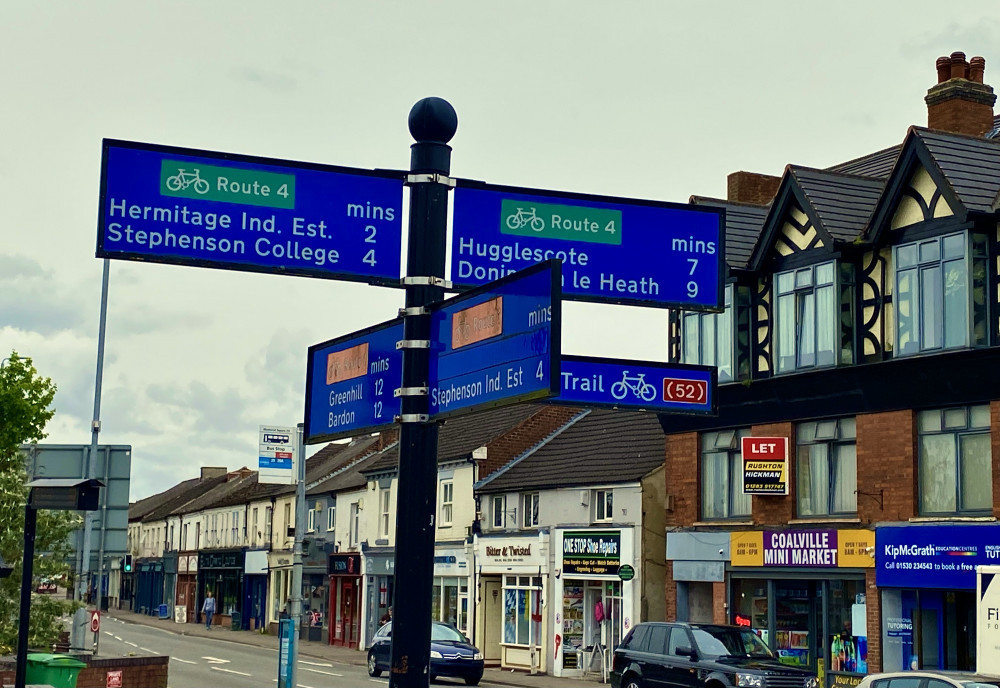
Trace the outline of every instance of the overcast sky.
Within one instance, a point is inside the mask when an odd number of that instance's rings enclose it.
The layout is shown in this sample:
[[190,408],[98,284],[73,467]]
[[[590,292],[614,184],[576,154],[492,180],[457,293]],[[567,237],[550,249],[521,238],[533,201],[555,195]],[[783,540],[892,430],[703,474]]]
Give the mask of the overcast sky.
[[[16,350],[58,385],[49,443],[90,444],[103,261],[95,258],[102,137],[354,167],[404,169],[409,165],[408,111],[423,96],[441,96],[453,104],[460,120],[452,160],[452,175],[500,184],[680,202],[692,195],[724,197],[726,176],[737,169],[780,175],[787,163],[824,167],[900,143],[909,124],[926,125],[924,94],[936,82],[935,58],[958,51],[986,57],[986,82],[1000,85],[1000,3],[739,1],[393,2],[69,2],[5,0],[0,11],[0,356]],[[393,318],[403,302],[403,291],[345,282],[131,262],[112,260],[101,415],[101,442],[133,446],[131,498],[143,498],[197,474],[199,466],[255,467],[259,424],[293,425],[302,420],[307,346]],[[569,304],[562,347],[565,353],[665,360],[666,315],[662,310]]]

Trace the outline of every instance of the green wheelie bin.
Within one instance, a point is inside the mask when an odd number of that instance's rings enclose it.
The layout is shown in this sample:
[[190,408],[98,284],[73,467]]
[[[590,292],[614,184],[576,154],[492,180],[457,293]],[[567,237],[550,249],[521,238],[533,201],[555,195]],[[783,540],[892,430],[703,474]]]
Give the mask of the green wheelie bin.
[[66,655],[39,653],[27,654],[25,672],[26,683],[33,684],[46,684],[58,688],[76,688],[77,680],[80,670],[86,667],[85,663]]

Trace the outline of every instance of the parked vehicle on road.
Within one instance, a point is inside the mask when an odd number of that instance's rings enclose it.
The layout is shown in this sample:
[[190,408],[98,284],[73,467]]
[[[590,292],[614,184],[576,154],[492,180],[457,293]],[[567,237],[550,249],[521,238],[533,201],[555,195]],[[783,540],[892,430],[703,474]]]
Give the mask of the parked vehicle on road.
[[881,673],[870,674],[864,677],[857,688],[997,688],[1000,684],[1000,678],[983,676],[968,672],[962,672],[923,670]]
[[[484,668],[483,655],[458,629],[448,623],[432,622],[429,676],[431,681],[439,677],[462,678],[468,686],[477,686],[482,678]],[[367,663],[369,676],[377,677],[390,669],[392,622],[382,626],[374,635],[372,645],[368,652]]]
[[635,626],[614,651],[610,676],[614,688],[820,688],[816,675],[805,669],[782,664],[760,637],[750,629],[738,626],[680,623],[643,622]]

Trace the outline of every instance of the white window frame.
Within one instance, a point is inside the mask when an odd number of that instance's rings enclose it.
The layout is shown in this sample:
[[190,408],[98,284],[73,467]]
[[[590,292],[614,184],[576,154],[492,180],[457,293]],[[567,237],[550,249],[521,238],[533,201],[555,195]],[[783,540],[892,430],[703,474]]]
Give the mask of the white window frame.
[[335,531],[336,525],[336,507],[335,503],[328,505],[327,510],[327,526],[326,528],[327,532],[331,532]]
[[316,510],[311,508],[308,512],[308,517],[307,532],[315,532],[316,522]]
[[735,326],[733,298],[734,294],[734,285],[728,284],[724,291],[724,302],[725,310],[721,313],[708,313],[688,312],[681,314],[681,362],[685,364],[695,364],[717,366],[719,383],[732,382],[737,376],[735,338],[733,334]]
[[613,489],[610,488],[606,489],[599,489],[594,491],[594,522],[609,522],[613,520],[613,512],[614,508],[613,499]]
[[838,268],[836,260],[780,272],[774,275],[773,345],[774,349],[774,369],[776,374],[791,373],[799,370],[830,367],[837,365],[840,338]]
[[349,542],[351,547],[357,547],[360,541],[360,536],[359,532],[360,526],[360,503],[356,501],[351,503],[349,512],[350,516],[349,527]]
[[441,482],[441,495],[440,526],[444,527],[453,525],[454,509],[454,484],[452,480],[445,480]]
[[540,494],[536,491],[522,494],[522,528],[537,528],[539,525],[539,518]]
[[389,538],[391,507],[391,488],[387,487],[381,491],[380,500],[380,536],[383,538]]
[[490,520],[491,528],[496,529],[501,529],[505,528],[506,522],[506,495],[503,494],[499,495],[492,495],[490,502]]

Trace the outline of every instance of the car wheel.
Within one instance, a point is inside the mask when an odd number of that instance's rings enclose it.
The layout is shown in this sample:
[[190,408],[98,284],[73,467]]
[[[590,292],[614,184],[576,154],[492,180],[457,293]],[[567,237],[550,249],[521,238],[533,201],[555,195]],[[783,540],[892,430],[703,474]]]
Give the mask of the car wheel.
[[482,676],[476,676],[472,677],[466,677],[465,680],[466,685],[471,686],[477,686],[481,680]]
[[622,688],[642,688],[642,685],[639,679],[635,676],[630,676],[622,683]]
[[369,651],[367,662],[367,667],[369,676],[374,677],[379,677],[383,671],[378,668],[376,659],[373,653]]

